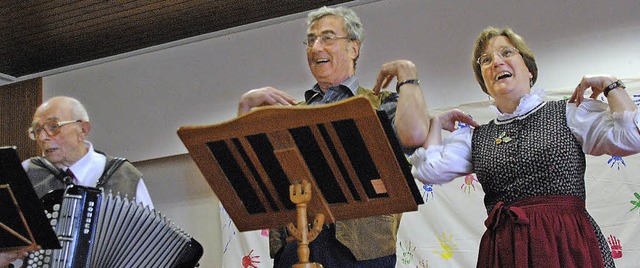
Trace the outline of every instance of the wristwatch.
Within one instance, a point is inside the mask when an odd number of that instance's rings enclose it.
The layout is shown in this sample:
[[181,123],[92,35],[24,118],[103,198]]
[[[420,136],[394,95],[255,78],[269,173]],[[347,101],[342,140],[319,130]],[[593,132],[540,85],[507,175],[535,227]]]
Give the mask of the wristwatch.
[[626,87],[622,82],[621,80],[617,80],[606,87],[603,91],[605,97],[607,97],[609,92],[614,89],[619,87],[620,88],[625,89]]

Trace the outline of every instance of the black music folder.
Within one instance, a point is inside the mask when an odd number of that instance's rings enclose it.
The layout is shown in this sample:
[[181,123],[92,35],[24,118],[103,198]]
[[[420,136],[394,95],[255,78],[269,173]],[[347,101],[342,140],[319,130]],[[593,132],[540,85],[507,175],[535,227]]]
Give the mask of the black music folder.
[[377,112],[368,100],[362,97],[354,98],[326,105],[297,107],[271,106],[258,108],[248,114],[220,124],[205,126],[186,126],[179,128],[178,134],[206,179],[240,231],[253,230],[283,226],[296,221],[296,206],[290,199],[289,185],[306,180],[312,183],[313,198],[309,204],[310,215],[321,213],[325,216],[325,222],[387,214],[415,211],[423,201],[410,170],[410,165],[401,150],[390,121],[384,112]]
[[50,222],[44,212],[42,204],[21,164],[15,147],[0,147],[0,216],[0,251],[26,250],[29,251],[41,249],[47,249],[60,248],[59,242]]

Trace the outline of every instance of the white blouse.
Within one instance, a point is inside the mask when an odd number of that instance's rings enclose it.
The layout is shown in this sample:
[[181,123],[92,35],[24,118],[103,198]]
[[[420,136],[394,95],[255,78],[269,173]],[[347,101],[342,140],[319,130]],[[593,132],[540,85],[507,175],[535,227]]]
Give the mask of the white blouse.
[[[594,99],[585,99],[579,107],[573,103],[567,103],[566,110],[567,123],[572,132],[582,146],[582,150],[586,154],[597,156],[604,154],[615,156],[626,156],[640,152],[640,114],[639,110],[611,113],[608,109],[608,104]],[[443,140],[442,145],[432,145],[427,148],[419,148],[408,158],[412,164],[412,173],[414,177],[424,183],[440,184],[474,172],[471,160],[471,141],[474,130],[469,127],[456,130],[448,137]],[[494,105],[490,107],[496,111],[499,122],[493,120],[498,124],[506,124],[518,119],[526,118],[529,113],[544,101],[545,92],[541,89],[535,89],[520,100],[519,105],[513,113],[501,113]]]

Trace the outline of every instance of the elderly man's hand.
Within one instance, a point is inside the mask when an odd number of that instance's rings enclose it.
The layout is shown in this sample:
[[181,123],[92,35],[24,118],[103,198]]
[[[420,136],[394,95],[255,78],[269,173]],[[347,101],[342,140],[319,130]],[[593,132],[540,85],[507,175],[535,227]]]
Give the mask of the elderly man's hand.
[[12,252],[0,252],[0,268],[2,268],[6,267],[12,262],[18,259],[25,258],[28,256],[28,252],[24,251],[14,251]]
[[272,87],[264,87],[262,88],[254,89],[249,91],[242,95],[241,99],[238,106],[238,116],[242,115],[250,111],[252,108],[261,106],[270,105],[292,105],[297,103],[296,99],[285,92]]

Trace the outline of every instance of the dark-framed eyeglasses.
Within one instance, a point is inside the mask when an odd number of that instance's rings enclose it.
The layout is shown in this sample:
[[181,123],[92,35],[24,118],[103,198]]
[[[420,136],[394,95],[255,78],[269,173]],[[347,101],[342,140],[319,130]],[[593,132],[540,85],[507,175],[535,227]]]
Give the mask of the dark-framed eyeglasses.
[[500,48],[496,51],[490,54],[484,54],[479,57],[476,61],[478,65],[482,67],[486,67],[492,64],[494,60],[494,59],[493,55],[496,54],[502,59],[504,60],[513,56],[520,52],[517,48],[508,46],[505,46]]
[[30,139],[35,140],[39,137],[40,133],[44,130],[46,134],[50,137],[57,136],[60,132],[62,127],[69,124],[84,122],[81,120],[59,121],[57,120],[48,120],[41,126],[36,124],[28,129],[28,134]]
[[347,36],[338,36],[334,34],[330,33],[326,33],[319,36],[311,35],[307,36],[303,43],[307,48],[309,48],[313,47],[317,40],[318,41],[319,41],[321,46],[325,46],[334,44],[336,40],[343,39],[349,39],[349,37]]

